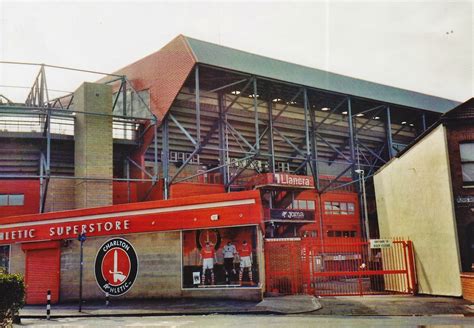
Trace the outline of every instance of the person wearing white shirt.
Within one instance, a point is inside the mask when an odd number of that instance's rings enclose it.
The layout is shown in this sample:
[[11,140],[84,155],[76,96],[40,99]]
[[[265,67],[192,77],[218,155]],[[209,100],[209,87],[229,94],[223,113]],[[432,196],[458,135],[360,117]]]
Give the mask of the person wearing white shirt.
[[224,246],[223,250],[224,260],[224,265],[226,276],[226,283],[229,284],[230,282],[230,278],[231,272],[235,274],[234,263],[234,258],[237,253],[236,247],[233,245],[231,241],[230,241]]

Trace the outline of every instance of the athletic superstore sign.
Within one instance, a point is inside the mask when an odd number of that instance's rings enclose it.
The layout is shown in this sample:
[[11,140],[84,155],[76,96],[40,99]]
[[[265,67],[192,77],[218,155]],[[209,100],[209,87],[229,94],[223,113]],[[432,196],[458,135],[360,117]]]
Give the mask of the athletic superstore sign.
[[0,230],[0,243],[5,242],[10,242],[12,243],[24,241],[49,240],[60,239],[71,239],[76,238],[79,234],[94,235],[102,235],[122,233],[126,233],[130,228],[130,220],[126,219],[118,219],[114,220],[103,220],[95,222],[75,223],[63,224],[65,223],[50,224],[47,226],[41,226],[29,228],[27,226],[10,229]]
[[251,224],[261,224],[261,205],[257,198],[248,198],[259,194],[245,191],[247,198],[239,198],[230,194],[225,194],[226,200],[217,200],[217,196],[208,196],[214,202],[186,204],[185,201],[179,204],[177,200],[172,200],[175,206],[159,207],[151,207],[149,203],[139,204],[147,208],[137,209],[138,204],[130,204],[131,210],[124,206],[118,206],[116,211],[111,213],[109,208],[86,209],[87,214],[82,216],[68,217],[68,214],[77,214],[77,210],[69,212],[51,213],[21,217],[24,221],[19,222],[11,221],[7,223],[0,224],[0,244],[7,244],[51,240],[74,239],[80,234],[85,234],[89,237],[146,232],[209,228],[224,226]]
[[121,238],[114,238],[105,242],[98,251],[95,262],[95,275],[97,283],[102,290],[112,296],[119,296],[124,294],[130,290],[138,274],[138,257],[131,243],[125,239]]

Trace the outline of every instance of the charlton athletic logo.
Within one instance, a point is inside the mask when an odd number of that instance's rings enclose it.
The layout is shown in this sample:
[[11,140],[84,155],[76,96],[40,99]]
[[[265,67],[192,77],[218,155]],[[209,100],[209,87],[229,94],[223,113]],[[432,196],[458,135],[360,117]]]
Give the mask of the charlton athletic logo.
[[115,238],[109,240],[102,245],[97,254],[95,264],[95,274],[98,285],[102,290],[112,296],[119,296],[125,294],[132,286],[136,278],[138,271],[138,259],[135,251],[132,245],[126,240],[122,238]]

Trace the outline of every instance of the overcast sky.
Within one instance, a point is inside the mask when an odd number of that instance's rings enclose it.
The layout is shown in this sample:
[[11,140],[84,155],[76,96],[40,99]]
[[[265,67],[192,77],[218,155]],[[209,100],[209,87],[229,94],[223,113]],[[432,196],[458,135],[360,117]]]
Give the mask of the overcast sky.
[[[258,54],[355,77],[461,101],[466,100],[474,95],[474,68],[473,1],[353,1],[273,2],[269,1],[227,2],[156,2],[67,1],[47,2],[24,2],[0,0],[0,60],[43,63],[108,72],[112,72],[146,55],[158,50],[178,34],[182,34]],[[27,89],[7,87],[32,85],[37,68],[0,64],[0,93],[21,102],[27,94]],[[54,90],[74,91],[82,81],[95,81],[99,76],[47,69],[48,87]],[[52,91],[53,97],[62,94]]]

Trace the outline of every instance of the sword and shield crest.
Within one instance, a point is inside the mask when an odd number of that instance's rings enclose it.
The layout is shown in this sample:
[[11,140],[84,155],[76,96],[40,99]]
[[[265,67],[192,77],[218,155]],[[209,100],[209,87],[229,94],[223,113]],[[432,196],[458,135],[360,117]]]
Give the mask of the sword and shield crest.
[[133,247],[126,239],[120,238],[115,238],[107,241],[102,245],[98,252],[96,257],[95,270],[96,279],[99,286],[104,292],[112,296],[117,296],[122,295],[130,289],[136,278],[138,270],[138,259],[135,251]]

